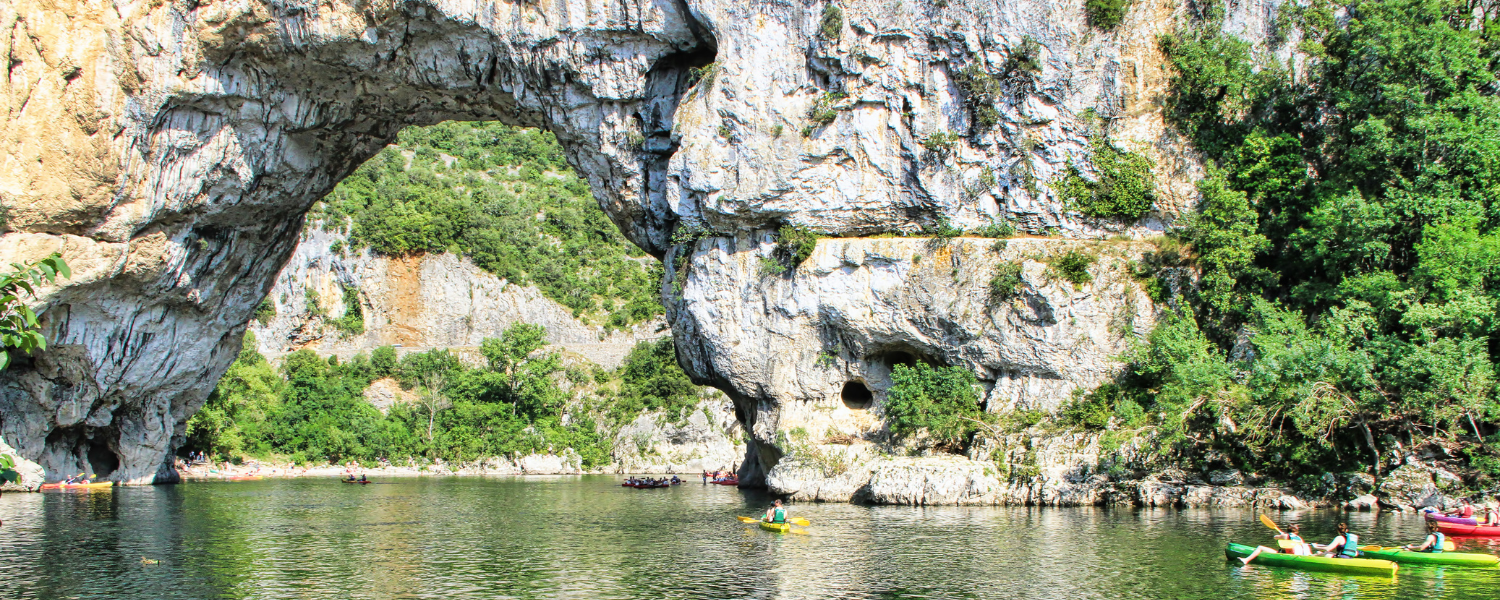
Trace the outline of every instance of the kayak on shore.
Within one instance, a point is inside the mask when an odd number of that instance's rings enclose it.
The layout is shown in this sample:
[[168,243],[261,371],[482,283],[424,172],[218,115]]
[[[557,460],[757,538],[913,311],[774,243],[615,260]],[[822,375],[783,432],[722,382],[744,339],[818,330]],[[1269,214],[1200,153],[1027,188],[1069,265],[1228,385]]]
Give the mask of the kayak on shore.
[[1439,530],[1446,535],[1473,536],[1500,536],[1500,526],[1468,525],[1459,525],[1438,521]]
[[255,481],[262,480],[264,476],[254,475],[248,475],[246,476],[233,476],[224,478],[225,480],[230,481]]
[[[1394,561],[1382,559],[1344,558],[1334,558],[1318,556],[1302,556],[1272,552],[1263,552],[1253,560],[1251,564],[1282,567],[1306,570],[1392,577],[1396,574],[1398,566]],[[1255,551],[1255,547],[1230,542],[1226,545],[1225,554],[1227,559],[1237,559],[1250,556]]]
[[1400,563],[1439,565],[1490,567],[1500,564],[1500,557],[1486,554],[1450,552],[1426,552],[1412,551],[1397,547],[1361,546],[1360,550],[1365,557],[1380,559]]
[[100,489],[114,487],[114,482],[76,483],[68,483],[59,482],[43,484],[40,489],[46,490],[57,489]]

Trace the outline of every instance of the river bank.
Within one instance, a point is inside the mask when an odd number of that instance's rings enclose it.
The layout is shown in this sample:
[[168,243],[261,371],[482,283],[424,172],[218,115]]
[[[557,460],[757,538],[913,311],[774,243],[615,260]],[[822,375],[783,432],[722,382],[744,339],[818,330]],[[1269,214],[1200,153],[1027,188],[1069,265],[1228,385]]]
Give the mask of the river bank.
[[248,462],[243,464],[221,463],[179,466],[178,471],[182,481],[232,480],[253,477],[286,479],[303,478],[341,478],[350,472],[370,478],[391,477],[512,476],[553,475],[677,475],[686,478],[698,478],[703,471],[731,468],[736,465],[725,465],[692,469],[659,468],[655,469],[634,469],[618,464],[599,469],[586,469],[579,466],[576,455],[531,455],[512,461],[500,458],[482,462],[462,465],[452,465],[441,463],[414,465],[387,465],[368,467],[357,465],[298,465],[291,463],[271,463]]

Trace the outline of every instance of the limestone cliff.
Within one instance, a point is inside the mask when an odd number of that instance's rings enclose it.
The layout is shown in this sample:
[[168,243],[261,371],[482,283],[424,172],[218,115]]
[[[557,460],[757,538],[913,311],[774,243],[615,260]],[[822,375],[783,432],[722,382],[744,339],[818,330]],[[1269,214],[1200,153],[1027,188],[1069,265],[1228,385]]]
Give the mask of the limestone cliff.
[[[0,375],[0,434],[52,474],[91,470],[129,484],[172,479],[167,458],[191,415],[235,354],[246,323],[295,249],[307,207],[405,126],[449,119],[496,119],[553,131],[605,210],[632,241],[674,264],[662,292],[691,374],[728,392],[753,436],[745,481],[759,483],[785,453],[774,435],[819,410],[839,411],[842,384],[862,380],[878,408],[882,374],[897,351],[966,366],[984,381],[992,411],[1014,404],[1050,408],[1069,391],[1107,376],[1120,341],[1108,324],[1124,311],[1145,327],[1153,309],[1123,276],[1077,290],[1048,281],[1037,260],[1028,259],[1022,302],[983,307],[977,293],[985,266],[1002,259],[971,242],[930,249],[913,240],[825,241],[808,265],[785,277],[767,277],[753,267],[772,229],[788,222],[844,237],[931,228],[945,222],[967,229],[1003,217],[1028,231],[1072,239],[1146,235],[1190,206],[1197,162],[1161,120],[1164,69],[1154,41],[1184,10],[1167,0],[1138,1],[1113,33],[1088,27],[1080,0],[840,1],[837,20],[824,2],[689,0],[402,0],[348,1],[254,0],[118,2],[3,0],[0,4],[9,77],[0,85],[0,201],[10,208],[0,261],[29,259],[60,249],[74,266],[75,278],[43,293],[50,349]],[[1160,197],[1150,215],[1136,223],[1094,222],[1065,207],[1048,185],[1072,164],[1090,173],[1090,138],[1101,133],[1155,158]],[[1019,53],[1038,64],[978,106],[959,78],[965,67],[1004,76]],[[1014,261],[1074,241],[1027,241],[997,255]],[[1240,3],[1232,23],[1264,23],[1272,4]],[[1112,274],[1139,249],[1125,244],[1094,268]],[[826,418],[834,430],[867,430],[876,424],[854,415]],[[820,351],[833,355],[832,367],[817,366]]]
[[[399,346],[399,353],[445,348],[461,353],[476,350],[483,339],[498,336],[516,322],[546,326],[547,340],[554,351],[575,355],[607,369],[617,368],[636,342],[666,336],[665,324],[659,320],[638,325],[629,331],[611,331],[576,320],[569,309],[543,296],[536,287],[514,285],[482,270],[464,258],[448,254],[384,257],[371,255],[368,250],[347,250],[347,236],[314,225],[303,233],[300,243],[268,294],[268,315],[249,322],[261,353],[272,359],[305,347],[323,356],[336,355],[344,359],[386,345]],[[358,306],[362,319],[362,332],[345,331],[336,324],[352,306]]]

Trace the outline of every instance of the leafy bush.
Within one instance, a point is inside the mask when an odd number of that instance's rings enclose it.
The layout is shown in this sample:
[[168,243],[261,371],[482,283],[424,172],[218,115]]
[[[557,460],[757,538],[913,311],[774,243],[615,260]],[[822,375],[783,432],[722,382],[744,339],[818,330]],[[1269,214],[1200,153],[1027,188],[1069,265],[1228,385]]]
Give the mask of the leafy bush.
[[1085,5],[1085,11],[1090,25],[1101,30],[1112,30],[1122,22],[1131,5],[1131,0],[1086,0]]
[[972,231],[971,234],[978,237],[998,239],[1007,239],[1015,236],[1017,232],[1015,227],[1009,223],[1001,221],[989,224]]
[[932,439],[951,448],[964,446],[976,429],[975,422],[985,417],[978,401],[977,381],[972,373],[960,367],[935,367],[918,361],[914,365],[897,364],[892,371],[892,386],[887,393],[884,409],[885,418],[891,432],[898,437],[909,437],[925,429]]
[[1111,219],[1134,221],[1146,215],[1155,203],[1155,185],[1151,171],[1153,164],[1146,156],[1120,150],[1110,143],[1101,139],[1093,144],[1094,154],[1093,159],[1098,181],[1088,181],[1075,166],[1070,164],[1066,174],[1055,188],[1066,206],[1091,218]]
[[828,3],[824,8],[820,22],[819,33],[822,38],[828,40],[833,40],[837,39],[841,36],[844,20],[843,12],[836,4]]
[[22,482],[22,477],[20,473],[15,470],[16,464],[13,457],[9,455],[0,454],[0,484],[7,483],[14,483],[18,484]]
[[937,157],[941,158],[949,156],[953,150],[956,143],[961,138],[956,134],[949,132],[935,132],[925,137],[920,144],[929,152],[933,153]]
[[332,321],[333,327],[346,334],[355,335],[362,334],[365,330],[362,308],[359,299],[359,290],[357,286],[345,285],[343,291],[344,313],[338,318]]
[[698,389],[678,365],[674,343],[669,337],[657,341],[638,343],[629,354],[621,371],[621,382],[620,395],[615,405],[616,415],[633,415],[643,411],[662,411],[672,420],[679,421],[689,415],[697,405],[699,396]]
[[71,278],[71,271],[59,253],[55,253],[33,263],[22,264],[12,263],[12,272],[0,274],[0,370],[7,368],[11,360],[10,351],[16,351],[27,354],[46,348],[46,341],[36,315],[26,304],[23,297],[35,297],[35,288],[47,283],[54,283],[57,277]]
[[253,314],[252,318],[263,326],[267,325],[277,314],[276,305],[269,299],[265,299],[258,305]]
[[995,273],[990,280],[988,285],[991,303],[997,303],[1006,302],[1019,295],[1024,284],[1022,276],[1023,267],[1020,263],[1006,262],[996,266]]
[[1055,275],[1078,286],[1091,282],[1094,278],[1088,270],[1098,259],[1097,255],[1090,252],[1078,249],[1072,249],[1049,259],[1049,265]]
[[809,110],[808,118],[819,125],[827,125],[836,120],[839,112],[837,105],[847,97],[843,92],[829,92],[820,97]]

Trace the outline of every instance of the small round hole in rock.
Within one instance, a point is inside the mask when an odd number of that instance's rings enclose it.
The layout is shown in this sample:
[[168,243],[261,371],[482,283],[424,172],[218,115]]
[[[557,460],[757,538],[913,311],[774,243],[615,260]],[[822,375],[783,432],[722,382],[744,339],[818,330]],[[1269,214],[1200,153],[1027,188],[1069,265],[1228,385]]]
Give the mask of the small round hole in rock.
[[873,403],[873,394],[863,383],[856,381],[851,381],[845,384],[841,393],[842,400],[846,407],[853,409],[866,409]]

